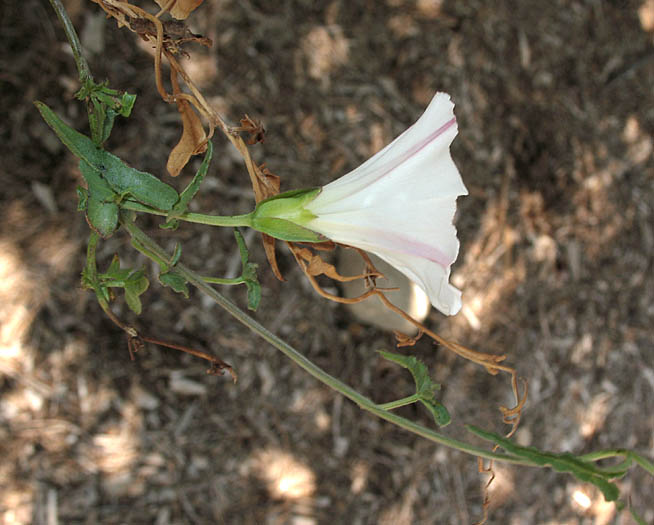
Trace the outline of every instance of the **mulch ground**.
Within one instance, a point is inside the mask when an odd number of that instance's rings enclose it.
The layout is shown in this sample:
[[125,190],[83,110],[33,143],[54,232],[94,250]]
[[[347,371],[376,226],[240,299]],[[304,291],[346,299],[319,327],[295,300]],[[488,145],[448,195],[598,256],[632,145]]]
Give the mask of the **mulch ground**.
[[[436,91],[451,93],[460,128],[452,152],[471,194],[460,200],[457,224],[462,247],[452,281],[464,291],[465,312],[448,319],[433,310],[426,323],[437,332],[473,348],[503,354],[530,383],[529,399],[517,436],[519,443],[553,451],[588,452],[602,448],[629,447],[654,457],[654,5],[653,1],[567,2],[444,0],[328,1],[207,0],[188,24],[214,41],[212,49],[189,48],[187,66],[213,104],[233,123],[246,113],[265,122],[267,140],[252,149],[257,160],[282,177],[282,189],[323,184],[351,170],[415,121]],[[205,375],[205,363],[170,350],[150,346],[130,362],[124,337],[79,284],[88,228],[76,210],[75,188],[81,179],[72,158],[51,134],[30,102],[40,98],[80,129],[85,129],[85,109],[73,97],[78,80],[61,28],[45,1],[4,2],[0,8],[0,224],[0,522],[9,523],[76,523],[459,524],[480,520],[486,475],[477,473],[477,460],[413,436],[364,413],[312,379],[193,290],[189,301],[154,283],[144,296],[144,315],[135,319],[119,298],[114,313],[152,335],[214,352],[237,368],[239,381]],[[393,350],[393,335],[358,322],[347,309],[317,297],[286,250],[278,253],[286,283],[275,280],[265,262],[258,236],[246,235],[264,290],[257,319],[334,375],[382,403],[412,393],[407,372],[378,358],[377,349]],[[65,2],[81,35],[95,76],[139,95],[132,119],[118,123],[107,147],[142,170],[163,175],[167,156],[179,135],[176,109],[160,101],[153,83],[151,57],[134,34],[116,28],[92,2]],[[631,524],[589,486],[549,471],[496,465],[488,523]],[[412,351],[431,368],[454,420],[445,433],[468,440],[463,423],[505,432],[497,406],[511,404],[510,383],[421,340]],[[166,248],[182,242],[184,262],[204,273],[223,276],[239,267],[238,253],[231,231],[184,224],[172,234],[141,221]],[[254,202],[244,167],[223,138],[217,136],[212,167],[196,209],[218,214],[247,213]],[[653,479],[635,469],[617,484],[648,524],[654,522]],[[119,252],[124,263],[153,269],[120,232],[100,246],[101,265]],[[398,412],[430,426],[429,414],[415,406]],[[245,291],[235,287],[224,293],[245,307]],[[189,168],[173,183],[182,186],[194,172]]]

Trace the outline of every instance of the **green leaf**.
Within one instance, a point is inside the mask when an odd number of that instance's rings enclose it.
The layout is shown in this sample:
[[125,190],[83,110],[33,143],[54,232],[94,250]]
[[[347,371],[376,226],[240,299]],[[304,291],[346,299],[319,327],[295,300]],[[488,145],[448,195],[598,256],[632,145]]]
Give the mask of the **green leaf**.
[[178,262],[181,256],[182,252],[182,248],[180,243],[176,243],[174,251],[170,261],[170,266],[175,266]]
[[112,108],[106,108],[105,118],[103,122],[103,125],[100,131],[100,144],[103,144],[109,137],[113,128],[115,118],[118,114]]
[[115,279],[115,275],[120,271],[120,261],[119,256],[116,254],[114,255],[105,275],[110,276]]
[[435,400],[427,401],[423,399],[420,399],[420,402],[429,410],[433,417],[437,425],[443,427],[448,425],[451,421],[451,417],[446,407],[440,402]]
[[139,270],[132,273],[125,282],[124,287],[126,301],[130,309],[140,316],[142,309],[142,305],[139,296],[143,294],[149,287],[149,280],[145,276],[143,270]]
[[124,117],[129,117],[130,115],[136,100],[136,95],[125,92],[122,96],[120,100],[120,108],[111,108],[117,110],[120,115]]
[[185,298],[189,298],[189,291],[187,285],[187,280],[173,270],[168,272],[159,274],[159,280],[162,285],[172,288],[175,292],[183,294]]
[[111,300],[110,292],[106,286],[98,285],[94,289],[99,302],[102,304],[103,303],[108,305]]
[[112,191],[122,196],[131,196],[139,202],[163,211],[169,211],[178,200],[179,196],[174,188],[148,173],[137,170],[129,166],[116,156],[100,148],[90,139],[67,125],[49,108],[41,102],[34,102],[46,122],[73,154],[84,161],[90,167],[90,171],[96,172],[98,176],[105,180]]
[[257,272],[258,264],[249,262],[249,252],[242,234],[235,228],[234,233],[237,243],[242,263],[242,278],[247,288],[248,306],[248,310],[256,311],[261,301],[261,286],[258,280]]
[[91,79],[88,79],[76,94],[76,98],[86,101],[88,112],[92,138],[95,144],[99,146],[105,142],[111,133],[116,116],[120,115],[124,117],[129,117],[133,108],[137,96],[126,93],[121,94],[116,90],[108,88],[106,81],[98,84]]
[[465,425],[468,430],[479,437],[496,444],[512,455],[527,459],[534,464],[551,468],[558,472],[568,472],[581,481],[588,482],[596,486],[603,494],[606,501],[616,501],[619,496],[619,488],[609,480],[625,476],[626,470],[619,470],[603,469],[588,461],[583,460],[569,453],[562,453],[558,454],[539,450],[534,447],[522,447],[501,435],[487,431],[471,425]]
[[102,150],[103,155],[94,167],[117,193],[130,196],[142,203],[164,211],[170,210],[180,197],[175,189],[149,173],[137,170],[125,164],[121,159],[110,153]]
[[87,101],[87,109],[92,139],[97,146],[101,146],[103,142],[102,137],[102,131],[104,127],[106,116],[105,105],[96,99],[92,98]]
[[258,281],[246,280],[245,283],[247,290],[248,309],[252,311],[256,311],[260,303],[261,299],[261,286]]
[[81,159],[78,165],[81,173],[87,183],[90,196],[98,200],[109,202],[116,202],[118,196],[104,178],[101,177],[99,172],[95,170],[87,163]]
[[104,238],[110,237],[117,228],[119,211],[117,204],[110,202],[108,203],[91,196],[88,201],[86,212],[86,217],[89,224],[98,234]]
[[187,211],[188,205],[197,193],[203,180],[206,175],[212,158],[213,148],[211,141],[207,142],[207,149],[202,163],[194,177],[187,187],[181,192],[179,199],[168,215],[166,222],[160,228],[172,229],[176,229],[180,222],[174,218],[178,217]]
[[434,392],[440,390],[440,385],[432,381],[429,375],[429,372],[425,364],[420,361],[415,357],[383,351],[378,352],[386,359],[396,363],[410,371],[414,379],[416,386],[416,391],[421,398],[430,399],[434,399]]
[[149,281],[145,275],[144,270],[137,270],[132,273],[128,278],[125,284],[126,289],[128,288],[138,295],[140,295],[148,289],[149,285]]
[[415,357],[383,351],[378,351],[383,357],[409,370],[413,377],[416,387],[416,393],[420,402],[427,408],[434,418],[437,425],[442,426],[448,425],[451,421],[451,417],[445,406],[437,399],[435,393],[440,389],[440,385],[432,381],[427,366]]
[[142,304],[138,295],[129,289],[125,288],[125,296],[126,302],[128,306],[132,311],[138,315],[140,315],[142,311]]

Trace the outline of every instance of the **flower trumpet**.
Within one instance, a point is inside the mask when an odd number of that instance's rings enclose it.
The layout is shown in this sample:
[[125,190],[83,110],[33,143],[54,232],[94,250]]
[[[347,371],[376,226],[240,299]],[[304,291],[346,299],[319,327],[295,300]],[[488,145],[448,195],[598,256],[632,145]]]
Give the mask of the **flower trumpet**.
[[449,95],[437,93],[420,119],[392,142],[356,169],[321,188],[288,192],[259,203],[252,216],[252,227],[282,240],[316,242],[327,239],[375,254],[402,272],[426,292],[433,306],[446,315],[455,315],[461,309],[461,292],[449,283],[450,268],[458,255],[459,243],[453,223],[457,197],[468,193],[450,153],[450,145],[457,133],[457,125]]

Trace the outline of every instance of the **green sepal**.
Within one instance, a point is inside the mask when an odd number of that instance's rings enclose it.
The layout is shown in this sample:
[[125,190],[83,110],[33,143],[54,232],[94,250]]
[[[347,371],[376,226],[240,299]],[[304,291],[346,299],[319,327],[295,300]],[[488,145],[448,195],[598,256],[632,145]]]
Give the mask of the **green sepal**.
[[306,189],[294,190],[277,195],[258,203],[252,214],[251,227],[278,239],[293,242],[324,242],[328,240],[326,237],[305,227],[312,220],[317,217],[303,206],[312,201],[320,193],[321,188]]
[[256,230],[269,235],[277,239],[292,242],[324,242],[328,240],[323,235],[284,219],[274,218],[259,218],[253,217],[251,227]]
[[300,225],[315,218],[313,214],[304,208],[304,205],[315,199],[322,189],[316,186],[316,188],[300,189],[292,190],[273,196],[258,203],[253,214],[254,218],[281,218],[300,221]]

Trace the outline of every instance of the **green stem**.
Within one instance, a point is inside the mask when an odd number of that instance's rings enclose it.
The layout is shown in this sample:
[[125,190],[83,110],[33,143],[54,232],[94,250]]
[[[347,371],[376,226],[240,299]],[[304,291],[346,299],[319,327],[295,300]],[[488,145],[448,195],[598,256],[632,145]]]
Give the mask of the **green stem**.
[[384,410],[391,410],[417,402],[420,398],[417,393],[410,396],[394,401],[383,404],[377,405],[380,408]]
[[242,278],[244,277],[228,278],[208,277],[202,276],[201,279],[205,282],[209,284],[232,285],[242,284],[246,281]]
[[579,456],[579,459],[586,461],[596,461],[616,457],[625,457],[625,464],[632,461],[636,462],[639,465],[645,470],[654,476],[654,463],[633,451],[622,449],[607,449]]
[[90,283],[97,283],[97,274],[96,251],[97,245],[99,238],[99,234],[92,230],[91,231],[88,242],[87,249],[86,270],[85,274]]
[[66,35],[69,42],[78,71],[80,81],[83,85],[88,81],[93,79],[87,62],[83,55],[80,41],[73,25],[63,5],[60,0],[50,0],[51,5],[63,26]]
[[[360,408],[411,432],[434,442],[474,456],[515,464],[529,466],[538,466],[529,460],[502,453],[497,453],[451,438],[385,410],[349,386],[330,375],[253,319],[225,297],[203,281],[203,278],[179,262],[175,268],[177,272],[193,285],[212,299],[240,322],[284,354],[312,376],[357,404]],[[169,255],[134,223],[126,214],[121,214],[121,223],[132,238],[162,259],[169,259]]]
[[[239,227],[243,226],[247,227],[251,226],[251,213],[242,215],[230,216],[216,216],[197,213],[186,212],[179,215],[174,215],[173,218],[188,222],[196,223],[214,226]],[[120,204],[121,208],[133,211],[142,212],[162,216],[168,216],[169,212],[164,211],[149,207],[140,203],[128,200],[124,201]]]

